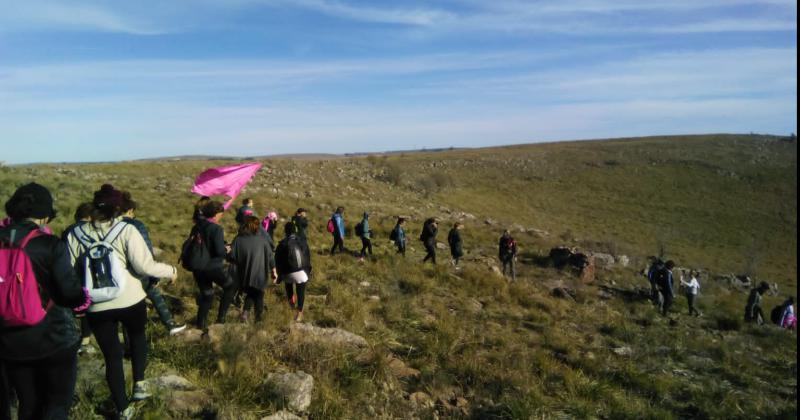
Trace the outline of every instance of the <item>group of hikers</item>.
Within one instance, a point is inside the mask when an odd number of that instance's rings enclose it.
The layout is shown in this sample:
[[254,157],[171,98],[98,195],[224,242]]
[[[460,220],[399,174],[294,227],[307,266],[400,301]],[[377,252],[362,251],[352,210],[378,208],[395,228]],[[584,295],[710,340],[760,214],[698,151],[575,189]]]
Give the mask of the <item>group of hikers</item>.
[[[674,301],[675,293],[673,271],[675,267],[674,261],[670,260],[664,262],[660,257],[650,257],[651,263],[646,274],[651,288],[651,299],[662,315],[667,316]],[[756,323],[763,326],[765,319],[761,305],[762,295],[771,289],[769,284],[761,281],[758,286],[751,289],[745,306],[744,315],[745,322]],[[792,330],[796,329],[797,320],[795,315],[793,297],[789,296],[782,304],[775,306],[770,314],[770,321],[779,327]],[[684,275],[684,271],[682,269],[679,277],[680,285],[684,288],[687,301],[689,315],[702,316],[696,306],[696,301],[700,287],[698,271],[689,271],[688,281]]]
[[[57,216],[49,189],[32,182],[18,188],[4,206],[8,217],[0,225],[0,420],[10,417],[11,396],[16,394],[19,419],[67,419],[72,404],[77,376],[77,354],[93,334],[105,361],[105,375],[115,409],[114,418],[129,419],[135,415],[133,402],[151,397],[144,374],[147,363],[148,344],[146,336],[147,314],[146,298],[150,300],[169,335],[180,334],[187,326],[175,321],[158,287],[160,279],[175,280],[179,272],[174,266],[156,261],[148,229],[136,216],[137,205],[130,193],[104,183],[91,199],[77,207],[73,223],[58,238],[47,225]],[[193,324],[206,332],[217,285],[222,291],[215,323],[224,323],[233,303],[243,301],[240,321],[261,320],[265,309],[264,296],[267,285],[283,283],[287,301],[296,321],[302,322],[306,285],[312,276],[311,254],[307,236],[309,224],[306,209],[300,208],[279,230],[279,216],[272,210],[262,219],[255,214],[253,199],[245,199],[236,214],[237,234],[229,244],[220,222],[226,210],[222,203],[203,196],[195,205],[192,228],[181,249],[180,264],[193,275],[197,288],[197,313]],[[655,260],[648,273],[655,302],[666,316],[674,300],[672,261]],[[498,241],[498,255],[504,275],[516,280],[517,242],[506,229]],[[438,221],[434,217],[424,221],[419,238],[426,252],[422,261],[436,264]],[[339,206],[328,221],[327,230],[334,237],[330,255],[345,252],[345,209]],[[358,256],[362,261],[374,252],[368,212],[364,212],[354,231],[363,244]],[[453,266],[459,269],[464,247],[461,232],[465,225],[455,222],[447,236]],[[750,293],[744,319],[762,323],[761,296],[770,287],[764,282]],[[407,218],[399,217],[389,236],[401,257],[407,254]],[[792,298],[772,312],[773,321],[786,328],[796,327]],[[680,283],[686,286],[690,314],[700,316],[694,304],[700,285],[695,271],[687,281],[681,274]],[[133,384],[130,394],[126,390],[123,357],[130,356]],[[121,325],[124,339],[118,338]]]

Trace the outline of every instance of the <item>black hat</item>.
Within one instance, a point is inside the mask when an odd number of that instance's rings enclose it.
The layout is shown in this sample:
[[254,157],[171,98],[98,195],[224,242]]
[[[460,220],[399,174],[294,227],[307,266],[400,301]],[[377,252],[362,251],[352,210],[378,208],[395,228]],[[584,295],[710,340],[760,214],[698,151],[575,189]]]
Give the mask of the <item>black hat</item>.
[[109,184],[103,184],[100,189],[94,193],[94,198],[93,203],[96,208],[108,207],[113,208],[121,208],[124,203],[124,199],[123,192],[115,188]]
[[6,213],[13,219],[37,218],[38,219],[47,218],[54,219],[57,213],[53,206],[53,197],[47,188],[37,183],[30,183],[17,189],[13,195],[5,204]]

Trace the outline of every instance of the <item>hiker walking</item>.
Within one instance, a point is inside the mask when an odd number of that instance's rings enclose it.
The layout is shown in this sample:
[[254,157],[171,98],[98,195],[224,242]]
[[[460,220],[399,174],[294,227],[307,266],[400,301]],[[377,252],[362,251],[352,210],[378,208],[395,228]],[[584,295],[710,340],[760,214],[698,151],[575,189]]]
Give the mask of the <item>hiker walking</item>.
[[700,286],[699,282],[697,278],[698,274],[697,272],[692,272],[690,280],[687,282],[684,278],[683,273],[681,273],[680,282],[686,289],[686,294],[689,311],[689,315],[700,316],[700,312],[695,308],[696,297],[697,297]]
[[241,317],[242,322],[248,322],[252,308],[257,322],[261,321],[264,308],[264,291],[271,280],[275,280],[277,276],[273,251],[270,239],[259,233],[261,228],[258,218],[251,216],[245,216],[242,224],[231,246],[230,260],[235,264],[238,277],[238,283],[245,294],[244,307]]
[[360,237],[362,242],[362,248],[360,252],[360,257],[362,261],[367,255],[372,256],[373,254],[371,238],[372,233],[370,229],[369,222],[369,213],[364,211],[361,221],[356,225],[355,229],[356,235]]
[[674,283],[672,270],[675,264],[672,260],[668,260],[665,264],[657,269],[653,274],[654,281],[659,295],[659,303],[660,301],[659,311],[663,316],[667,316],[674,301]]
[[345,230],[344,211],[344,207],[338,207],[331,217],[328,223],[328,232],[332,234],[333,240],[333,245],[330,251],[330,255],[335,255],[336,251],[343,252],[345,251],[344,244]]
[[207,330],[207,320],[214,298],[214,283],[224,289],[219,308],[216,323],[224,323],[227,312],[233,300],[236,289],[236,282],[225,272],[224,261],[228,252],[224,239],[224,231],[219,223],[224,214],[224,207],[219,201],[210,201],[202,209],[203,219],[198,222],[192,230],[183,248],[181,258],[184,268],[192,272],[199,291],[197,299],[198,311],[195,323],[200,330]]
[[754,322],[760,325],[764,325],[764,315],[761,307],[762,295],[771,288],[767,282],[762,282],[756,287],[751,290],[745,308],[744,320],[747,322]]
[[402,217],[399,217],[393,229],[390,234],[390,240],[393,241],[397,249],[397,253],[405,257],[406,245],[406,236],[404,226],[406,219]]
[[658,288],[656,278],[656,273],[664,269],[664,262],[661,258],[652,256],[654,257],[650,257],[651,261],[651,264],[647,272],[647,277],[650,284],[651,290],[651,299],[653,304],[660,309],[662,308],[663,304],[663,297]]
[[502,271],[504,276],[508,277],[510,275],[512,281],[516,281],[516,269],[515,265],[517,252],[517,244],[515,240],[511,235],[509,230],[505,230],[499,240],[498,249],[499,247],[499,259],[502,263],[503,267]]
[[289,222],[285,230],[285,237],[278,245],[275,254],[275,263],[278,275],[275,283],[284,283],[287,299],[291,308],[296,310],[295,321],[302,323],[306,284],[310,279],[312,271],[310,250],[305,239],[294,232],[293,226]]
[[[112,399],[121,418],[132,418],[134,409],[130,402],[150,397],[144,377],[147,360],[147,339],[145,333],[147,318],[145,299],[146,295],[139,277],[177,278],[176,267],[154,261],[142,235],[136,227],[123,220],[122,209],[124,202],[123,192],[106,183],[94,193],[92,221],[71,232],[68,236],[68,240],[72,263],[84,277],[84,283],[89,290],[93,300],[87,314],[89,324],[105,360],[106,376]],[[123,366],[123,351],[118,334],[120,324],[125,328],[130,341],[133,376],[133,391],[130,399],[125,390],[125,378]]]
[[433,265],[436,265],[436,237],[438,233],[438,221],[434,218],[429,218],[424,222],[421,234],[420,235],[420,240],[422,241],[426,251],[426,255],[422,262],[424,263],[429,260],[431,261]]
[[[94,208],[93,204],[90,202],[85,202],[78,206],[74,214],[74,223],[67,227],[62,233],[61,240],[67,244],[67,238],[70,232],[79,227],[91,221],[91,215]],[[81,335],[81,347],[78,353],[81,353],[87,349],[90,343],[91,331],[85,313],[80,313],[75,315],[79,320]]]
[[[23,282],[7,281],[0,283],[1,302],[8,302],[9,293],[21,293],[22,301],[20,306],[0,304],[0,362],[11,389],[15,389],[18,401],[18,415],[20,419],[67,419],[72,405],[77,374],[77,353],[80,343],[80,333],[73,320],[73,311],[83,312],[91,302],[72,266],[67,246],[55,236],[45,234],[40,230],[56,216],[52,196],[47,188],[35,183],[31,183],[18,188],[4,206],[10,220],[7,226],[0,228],[0,277],[12,279],[18,273],[32,285],[26,289]],[[9,416],[10,404],[8,388],[0,385],[0,404],[5,416]],[[48,304],[43,305],[44,298]]]
[[[162,324],[166,327],[170,335],[178,334],[186,329],[186,324],[180,324],[175,321],[169,308],[157,285],[160,279],[152,276],[148,276],[140,278],[144,290],[156,311]],[[133,200],[129,192],[123,192],[122,220],[134,226],[140,233],[151,255],[154,256],[152,242],[146,225],[140,220],[136,218],[136,211],[138,207],[138,203]]]
[[242,206],[238,209],[236,215],[235,220],[237,224],[242,225],[246,216],[255,216],[254,203],[253,198],[245,198],[242,202]]
[[793,297],[788,297],[786,301],[783,302],[782,307],[781,316],[778,324],[781,328],[792,330],[796,329],[797,320],[794,309],[793,301]]
[[269,235],[270,239],[274,240],[274,232],[277,226],[278,218],[279,220],[278,214],[274,211],[270,211],[261,222],[261,228]]
[[460,230],[463,229],[463,224],[459,222],[455,222],[448,234],[448,242],[452,258],[453,265],[458,268],[460,258],[464,256],[463,247],[463,242],[460,234]]
[[307,211],[305,208],[298,208],[295,213],[290,222],[293,233],[307,241],[307,230],[308,226]]

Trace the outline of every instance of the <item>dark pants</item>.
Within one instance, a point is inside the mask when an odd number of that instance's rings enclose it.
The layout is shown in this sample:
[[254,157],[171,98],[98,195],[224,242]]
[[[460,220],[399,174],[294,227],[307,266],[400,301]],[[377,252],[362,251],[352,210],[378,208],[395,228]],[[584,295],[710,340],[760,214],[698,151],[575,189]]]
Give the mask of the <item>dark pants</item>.
[[364,257],[367,255],[373,256],[373,253],[371,241],[369,238],[362,237],[361,239],[362,243],[362,248],[360,252],[361,256]]
[[302,311],[304,306],[305,291],[305,287],[306,283],[300,283],[296,284],[292,283],[285,283],[285,289],[288,301],[289,301],[290,305],[294,306],[294,303],[292,302],[294,294],[294,289],[296,288],[297,299],[296,308],[300,311]]
[[196,322],[198,328],[203,329],[207,329],[207,318],[213,304],[214,292],[214,283],[223,288],[223,295],[219,307],[217,319],[216,323],[223,323],[228,310],[233,300],[237,288],[235,282],[230,282],[222,268],[217,270],[201,271],[193,273],[199,292],[197,300],[198,306],[198,312]]
[[750,322],[755,322],[761,326],[764,322],[765,317],[761,308],[760,305],[755,305],[751,308],[746,308],[745,315],[745,321]]
[[125,380],[123,362],[123,347],[119,341],[118,330],[120,323],[125,329],[130,343],[133,378],[134,383],[143,380],[147,361],[147,341],[145,333],[147,314],[145,300],[127,308],[88,313],[87,317],[96,340],[104,356],[106,368],[106,377],[113,401],[118,411],[123,411],[129,403],[125,387]]
[[672,305],[674,300],[674,296],[670,293],[667,291],[662,291],[661,293],[663,297],[663,303],[661,309],[662,315],[667,316]]
[[397,253],[403,255],[401,256],[405,257],[406,249],[405,243],[403,242],[397,242],[396,245],[397,249]]
[[333,242],[334,240],[332,247],[329,254],[333,255],[335,254],[337,250],[342,253],[345,252],[344,243],[343,238],[338,233],[334,233],[333,236]]
[[688,293],[687,295],[687,299],[689,310],[689,315],[700,315],[699,311],[695,308],[696,295],[694,294]]
[[423,243],[426,251],[426,255],[424,259],[423,258],[423,263],[429,260],[435,265],[436,265],[436,247],[434,242],[427,241]]
[[87,338],[91,337],[92,333],[89,324],[88,320],[85,315],[79,318],[80,322],[81,337],[83,338]]
[[13,396],[9,385],[4,362],[0,359],[0,420],[11,420],[11,407]]
[[516,279],[516,275],[515,260],[513,256],[508,257],[504,257],[502,261],[503,265],[503,275],[507,277],[510,276],[513,281],[517,280]]
[[20,362],[16,361],[4,361],[9,382],[16,391],[19,403],[18,408],[18,419],[67,419],[72,405],[77,373],[77,351],[80,343],[75,344],[47,358],[37,360]]
[[264,290],[257,289],[252,287],[246,287],[244,291],[246,295],[244,302],[244,311],[250,311],[251,308],[255,307],[254,311],[255,315],[255,321],[260,321],[261,320],[264,308]]
[[151,277],[142,281],[143,283],[143,288],[146,293],[148,298],[152,303],[163,325],[169,328],[173,323],[173,318],[171,313],[165,300],[156,286],[159,279]]

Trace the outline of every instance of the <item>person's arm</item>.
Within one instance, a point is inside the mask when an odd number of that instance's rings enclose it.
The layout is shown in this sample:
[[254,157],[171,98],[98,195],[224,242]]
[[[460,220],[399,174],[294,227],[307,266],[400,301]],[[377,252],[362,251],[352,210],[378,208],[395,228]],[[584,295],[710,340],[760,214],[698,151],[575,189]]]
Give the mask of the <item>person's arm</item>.
[[673,281],[674,281],[672,272],[668,272],[667,275],[667,290],[670,295],[674,295],[673,285]]
[[119,239],[126,240],[126,257],[131,267],[137,274],[160,278],[168,278],[173,279],[177,277],[177,268],[154,260],[152,254],[148,249],[140,232],[131,226],[123,228],[123,234],[125,237]]
[[208,236],[208,244],[210,253],[212,257],[219,258],[224,258],[227,254],[227,249],[224,240],[224,232],[221,226],[214,224],[209,225]]
[[49,289],[50,297],[54,302],[60,306],[70,308],[74,308],[78,307],[86,302],[87,296],[84,291],[81,279],[76,275],[67,246],[62,241],[54,241],[52,248],[52,259],[50,263],[50,269],[52,276]]

